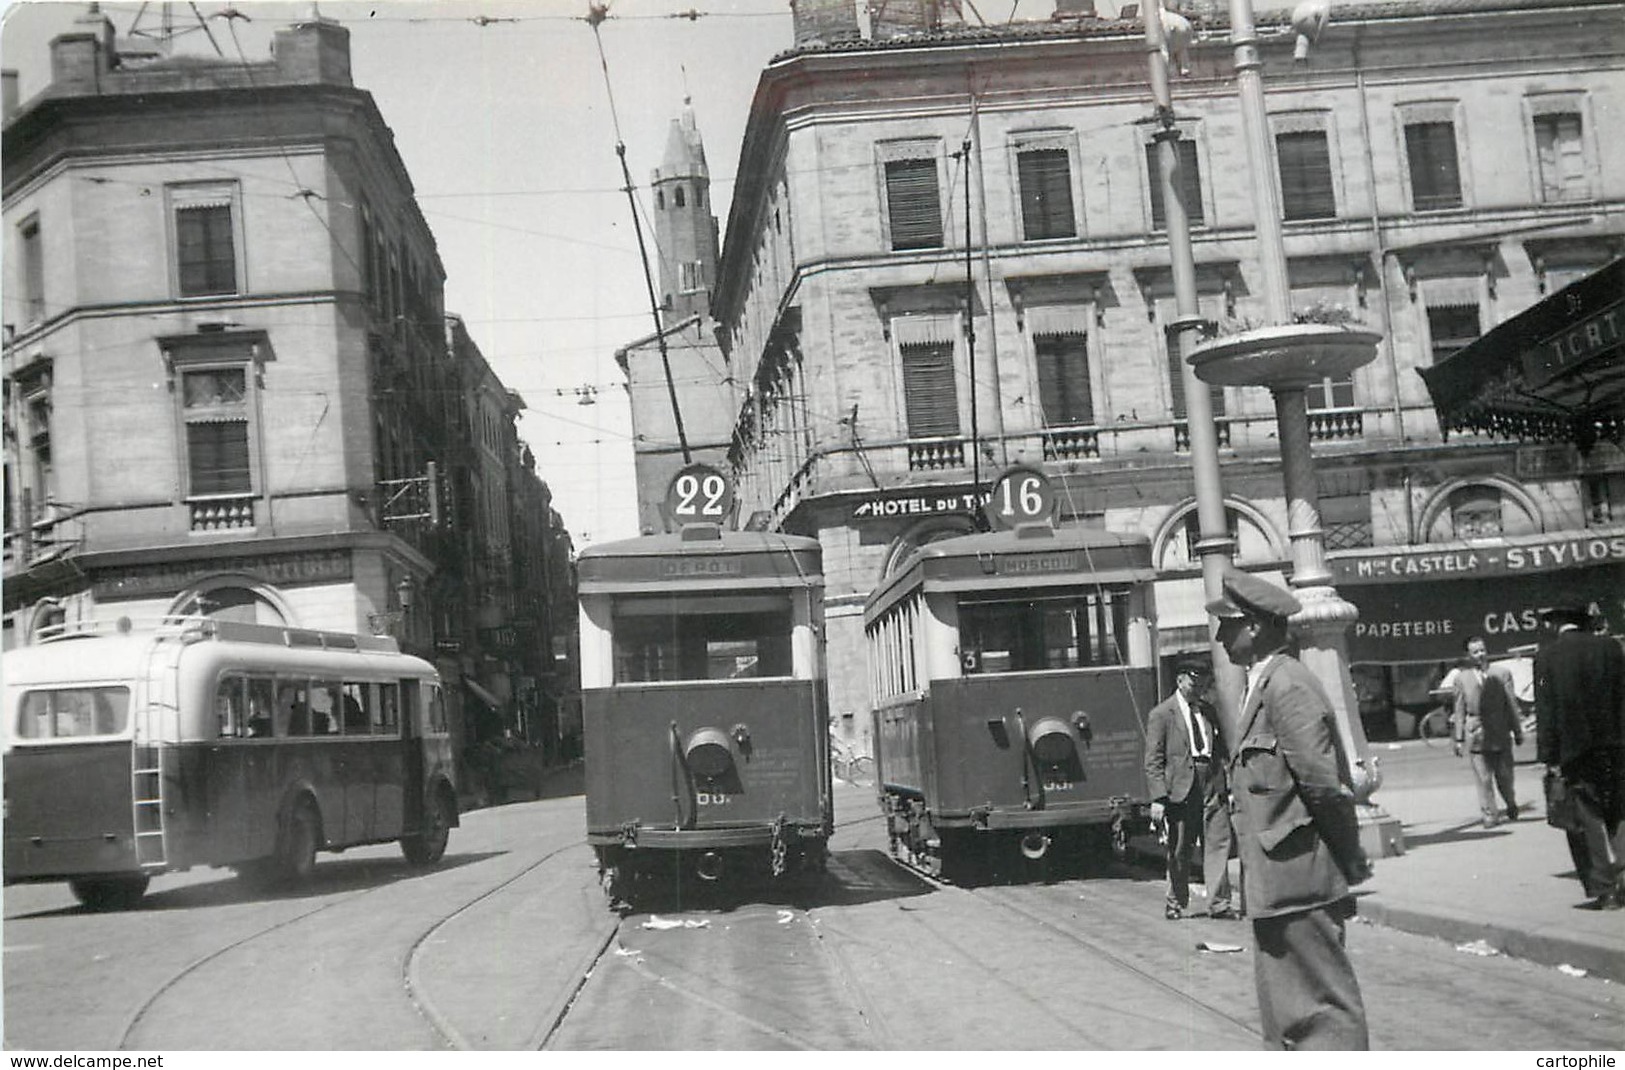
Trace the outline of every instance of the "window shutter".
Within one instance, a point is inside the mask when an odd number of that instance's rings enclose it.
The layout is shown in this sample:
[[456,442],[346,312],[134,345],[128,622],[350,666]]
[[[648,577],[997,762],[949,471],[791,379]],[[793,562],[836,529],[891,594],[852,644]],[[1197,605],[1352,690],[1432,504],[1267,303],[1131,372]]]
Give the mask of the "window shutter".
[[183,297],[236,292],[235,261],[230,206],[212,205],[187,205],[176,209],[177,260],[180,291]]
[[1420,122],[1406,125],[1405,130],[1408,168],[1411,180],[1414,207],[1418,210],[1432,210],[1460,207],[1462,200],[1453,124],[1449,122]]
[[[1194,141],[1182,139],[1176,143],[1178,166],[1178,176],[1189,223],[1194,226],[1203,224],[1204,220],[1198,159]],[[1151,142],[1145,146],[1152,207],[1153,229],[1165,229],[1166,222],[1157,143]]]
[[910,438],[957,435],[960,429],[953,366],[954,346],[950,343],[901,344],[901,352],[907,428]]
[[893,250],[937,248],[944,244],[936,159],[931,158],[889,160],[885,165],[887,204]]
[[1320,129],[1279,133],[1276,139],[1285,220],[1295,220],[1333,218],[1336,213],[1327,134]]
[[1433,363],[1437,364],[1464,348],[1480,335],[1481,330],[1478,305],[1452,305],[1429,306],[1427,313]]
[[1048,427],[1095,423],[1087,351],[1087,335],[1080,331],[1063,333],[1035,335],[1033,340],[1038,376],[1039,397],[1044,425]]
[[190,477],[190,493],[194,495],[248,493],[251,487],[247,422],[239,419],[202,422],[189,422],[186,426]]
[[1071,237],[1076,233],[1070,177],[1070,155],[1065,149],[1045,148],[1018,152],[1018,171],[1024,232],[1026,240]]

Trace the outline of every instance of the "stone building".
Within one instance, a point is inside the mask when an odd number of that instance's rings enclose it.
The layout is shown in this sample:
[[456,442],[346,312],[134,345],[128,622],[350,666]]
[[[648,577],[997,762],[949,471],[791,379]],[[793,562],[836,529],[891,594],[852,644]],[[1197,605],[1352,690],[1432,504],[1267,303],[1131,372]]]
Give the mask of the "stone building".
[[[1205,646],[1184,393],[1167,344],[1174,303],[1160,191],[1151,179],[1153,119],[1139,18],[1101,17],[1073,2],[1048,19],[980,27],[941,16],[865,30],[852,0],[797,0],[795,42],[761,73],[741,151],[710,312],[738,400],[728,454],[748,510],[771,510],[776,527],[818,537],[824,547],[832,708],[838,731],[862,737],[868,711],[861,605],[878,579],[914,545],[974,526],[965,504],[1007,463],[1039,464],[1061,488],[1062,522],[1149,534],[1156,557],[1161,654]],[[1408,0],[1340,6],[1303,63],[1283,11],[1260,13],[1260,49],[1294,310],[1303,316],[1352,318],[1384,336],[1376,362],[1311,391],[1310,416],[1325,535],[1343,592],[1362,612],[1349,640],[1363,712],[1377,723],[1418,704],[1468,633],[1485,633],[1495,653],[1535,639],[1534,608],[1561,597],[1599,598],[1616,632],[1625,628],[1625,456],[1612,441],[1589,450],[1442,433],[1416,368],[1441,360],[1504,319],[1625,253],[1625,146],[1605,134],[1625,112],[1625,20],[1618,0]],[[1262,316],[1248,165],[1225,17],[1204,4],[1173,96],[1203,316],[1222,329]],[[1262,388],[1214,388],[1224,487],[1239,563],[1269,571],[1287,565],[1287,523],[1271,398]]]
[[[320,17],[278,31],[269,62],[120,55],[112,24],[92,8],[83,29],[52,41],[50,84],[29,102],[9,100],[4,129],[5,644],[27,643],[41,628],[82,618],[197,613],[302,627],[396,634],[405,649],[435,660],[449,681],[471,680],[514,721],[519,681],[552,667],[552,636],[531,636],[537,650],[482,658],[520,620],[552,623],[532,602],[574,593],[542,582],[570,548],[512,428],[521,400],[502,387],[443,304],[444,269],[390,131],[370,94],[351,83],[348,30]],[[518,515],[542,530],[518,532]]]

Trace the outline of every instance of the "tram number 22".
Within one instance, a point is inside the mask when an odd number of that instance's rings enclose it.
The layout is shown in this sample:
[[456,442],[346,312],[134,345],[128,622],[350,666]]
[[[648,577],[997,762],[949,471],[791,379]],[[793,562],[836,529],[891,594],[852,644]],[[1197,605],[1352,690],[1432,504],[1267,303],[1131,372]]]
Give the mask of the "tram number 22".
[[697,804],[701,806],[716,806],[727,805],[730,800],[730,795],[719,792],[700,792],[696,794]]
[[674,511],[680,516],[697,516],[720,517],[724,511],[723,505],[728,491],[727,483],[721,475],[713,473],[702,477],[687,472],[678,478],[675,485],[678,500]]

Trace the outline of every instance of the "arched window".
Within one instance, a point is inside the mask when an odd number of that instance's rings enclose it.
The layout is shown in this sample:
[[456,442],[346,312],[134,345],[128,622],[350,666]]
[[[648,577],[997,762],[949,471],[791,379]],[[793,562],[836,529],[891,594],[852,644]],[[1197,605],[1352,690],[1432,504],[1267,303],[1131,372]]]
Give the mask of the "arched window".
[[1442,488],[1424,512],[1422,529],[1426,542],[1442,542],[1538,533],[1544,529],[1538,509],[1532,500],[1512,483],[1501,480],[1484,479],[1464,482]]
[[223,620],[276,625],[294,624],[291,614],[270,595],[238,580],[219,582],[215,585],[203,585],[177,598],[171,610],[171,614],[180,616],[197,615]]

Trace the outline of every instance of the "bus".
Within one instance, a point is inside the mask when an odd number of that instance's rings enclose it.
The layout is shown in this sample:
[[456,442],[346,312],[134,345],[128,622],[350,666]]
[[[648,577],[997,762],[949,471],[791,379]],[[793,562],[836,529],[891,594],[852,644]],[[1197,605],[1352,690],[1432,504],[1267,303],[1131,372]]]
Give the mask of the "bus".
[[139,902],[154,875],[202,866],[226,866],[258,879],[300,881],[311,876],[317,852],[398,840],[409,863],[437,863],[458,820],[454,755],[438,675],[430,663],[401,653],[394,639],[202,618],[172,618],[144,630],[122,617],[115,622],[85,622],[3,655],[3,672],[4,883],[66,880],[77,900],[92,909],[124,909]]

